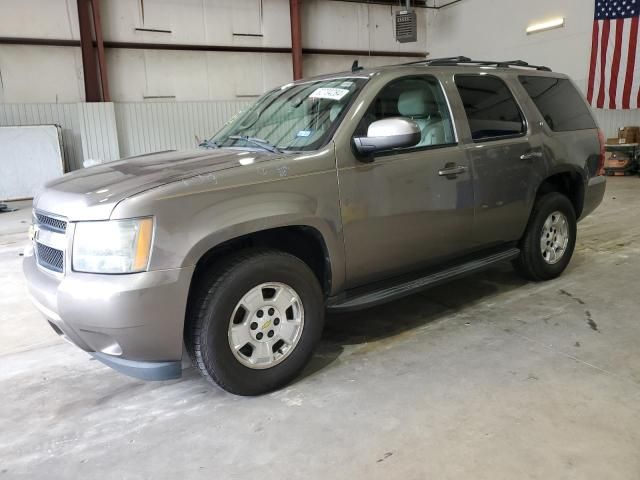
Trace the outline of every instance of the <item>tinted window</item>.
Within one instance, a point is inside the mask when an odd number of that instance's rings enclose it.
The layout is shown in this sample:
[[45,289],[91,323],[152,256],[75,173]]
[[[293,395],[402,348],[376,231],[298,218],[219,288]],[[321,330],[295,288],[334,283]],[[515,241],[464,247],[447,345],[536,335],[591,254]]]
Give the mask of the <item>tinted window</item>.
[[556,78],[532,76],[520,76],[520,81],[536,105],[549,127],[555,131],[565,131],[589,129],[597,128],[595,123],[581,95],[569,80]]
[[421,131],[421,142],[412,148],[450,144],[455,142],[450,114],[442,89],[435,78],[428,76],[419,77],[408,77],[392,81],[383,88],[372,102],[356,130],[355,136],[366,136],[369,125],[374,121],[394,117],[404,117],[414,119]]
[[482,75],[456,75],[455,81],[461,96],[474,140],[479,140],[497,138],[522,134],[525,130],[524,120],[516,103],[511,93],[503,81],[496,77]]

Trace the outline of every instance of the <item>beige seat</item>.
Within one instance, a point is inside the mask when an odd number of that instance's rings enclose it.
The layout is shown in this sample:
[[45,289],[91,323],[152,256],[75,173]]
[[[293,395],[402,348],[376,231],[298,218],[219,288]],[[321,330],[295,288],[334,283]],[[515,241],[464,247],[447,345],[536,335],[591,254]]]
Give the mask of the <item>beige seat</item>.
[[403,92],[398,99],[398,110],[401,116],[412,118],[418,125],[421,131],[421,141],[417,146],[425,146],[442,144],[446,143],[444,125],[440,115],[437,103],[431,92],[426,89],[420,89]]

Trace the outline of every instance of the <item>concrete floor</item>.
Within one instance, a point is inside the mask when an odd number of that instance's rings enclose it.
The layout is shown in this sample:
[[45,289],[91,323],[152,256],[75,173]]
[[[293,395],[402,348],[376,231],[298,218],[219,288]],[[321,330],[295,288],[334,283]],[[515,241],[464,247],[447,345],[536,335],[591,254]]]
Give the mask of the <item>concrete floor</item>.
[[191,368],[180,381],[149,383],[127,378],[91,360],[87,354],[57,339],[27,299],[18,256],[26,237],[29,208],[0,216],[0,478],[115,478],[404,479],[636,479],[640,477],[640,330],[638,293],[640,286],[640,178],[611,178],[603,206],[580,225],[577,250],[567,272],[558,280],[539,284],[525,283],[507,265],[373,310],[329,319],[322,346],[304,376],[282,391],[257,398],[240,398],[225,393],[202,381]]

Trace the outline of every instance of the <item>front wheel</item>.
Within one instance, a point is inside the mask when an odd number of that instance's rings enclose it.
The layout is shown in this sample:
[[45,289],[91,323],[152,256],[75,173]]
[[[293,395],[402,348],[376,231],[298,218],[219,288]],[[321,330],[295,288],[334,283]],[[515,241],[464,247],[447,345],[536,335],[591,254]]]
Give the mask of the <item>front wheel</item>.
[[514,263],[516,270],[526,278],[537,281],[546,280],[558,277],[566,268],[574,251],[577,229],[575,212],[572,204],[566,196],[556,192],[551,192],[539,198],[535,204],[526,231],[520,242],[521,255]]
[[219,269],[214,269],[203,279],[189,309],[186,343],[194,364],[207,379],[214,382],[229,392],[241,395],[258,395],[281,387],[297,376],[309,360],[322,333],[324,318],[324,299],[317,277],[303,261],[289,254],[272,250],[242,252]]

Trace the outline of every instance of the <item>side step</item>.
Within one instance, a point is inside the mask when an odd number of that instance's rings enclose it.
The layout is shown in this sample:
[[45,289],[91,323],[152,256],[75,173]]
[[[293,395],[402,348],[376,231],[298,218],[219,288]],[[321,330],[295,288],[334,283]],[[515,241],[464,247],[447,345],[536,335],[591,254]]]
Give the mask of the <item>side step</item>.
[[499,262],[516,259],[520,253],[519,248],[509,248],[483,257],[477,258],[439,270],[418,278],[407,279],[381,283],[365,289],[361,288],[346,292],[344,296],[330,298],[326,308],[331,312],[346,312],[371,307],[407,296],[449,281],[458,278],[484,270]]

